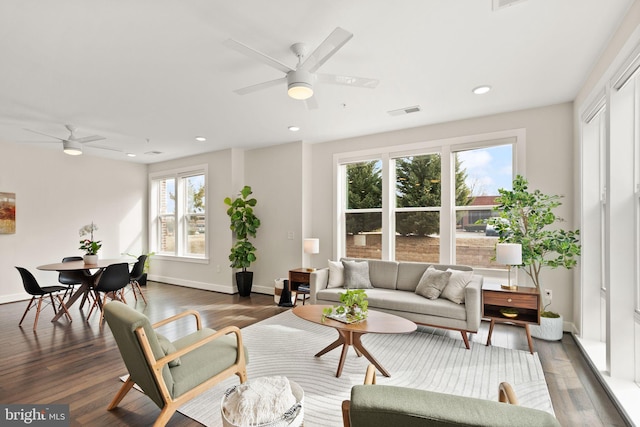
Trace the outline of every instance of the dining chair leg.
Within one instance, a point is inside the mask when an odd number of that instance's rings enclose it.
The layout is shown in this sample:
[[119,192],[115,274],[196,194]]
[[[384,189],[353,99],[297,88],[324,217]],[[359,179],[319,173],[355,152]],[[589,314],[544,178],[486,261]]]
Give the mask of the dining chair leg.
[[29,310],[32,308],[34,301],[36,298],[34,295],[29,302],[29,303],[19,323],[19,327],[22,324]]
[[42,295],[38,300],[37,310],[36,312],[34,324],[33,331],[36,331],[42,304],[43,300],[43,299]]
[[[56,296],[59,301],[60,305],[60,310],[61,308],[64,312],[66,316],[70,323],[72,320],[72,319],[68,310],[65,304],[64,305],[64,300],[58,295],[56,295]],[[54,321],[53,319],[52,322]]]
[[137,297],[136,292],[138,292],[142,298],[146,305],[147,302],[143,292],[140,285],[138,281],[136,280],[137,281],[132,281],[131,284],[133,290],[134,296],[136,299],[137,302]]

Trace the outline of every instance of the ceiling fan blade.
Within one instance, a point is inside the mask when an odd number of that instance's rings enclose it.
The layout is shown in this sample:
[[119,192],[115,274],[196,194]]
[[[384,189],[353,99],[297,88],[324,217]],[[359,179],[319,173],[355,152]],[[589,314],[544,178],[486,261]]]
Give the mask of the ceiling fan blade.
[[[66,139],[61,138],[51,135],[34,130],[30,129],[24,128],[24,130],[38,134],[42,135],[59,140],[59,141],[63,141]],[[52,140],[51,142],[53,142]]]
[[353,34],[339,27],[337,27],[314,51],[313,53],[306,58],[299,68],[313,73],[338,51],[339,49],[353,37]]
[[227,39],[222,43],[226,46],[239,52],[249,57],[257,60],[269,66],[277,69],[285,73],[295,70],[283,63],[260,52],[244,44],[233,39]]
[[286,76],[281,78],[261,83],[243,88],[235,90],[233,91],[239,95],[243,95],[255,92],[264,89],[278,85],[286,81]]
[[317,74],[318,80],[323,83],[335,84],[367,88],[373,89],[379,84],[379,80],[375,79],[352,76],[339,75],[327,74]]
[[93,136],[89,136],[81,138],[74,138],[73,140],[74,142],[85,143],[102,140],[106,139],[105,137],[97,135],[91,135]]
[[311,96],[313,97],[308,98],[304,101],[306,106],[307,110],[314,110],[319,108],[319,106],[317,100],[315,96]]
[[112,151],[117,152],[122,152],[122,150],[112,148],[101,146],[91,145],[86,146],[90,148],[95,148],[99,149]]

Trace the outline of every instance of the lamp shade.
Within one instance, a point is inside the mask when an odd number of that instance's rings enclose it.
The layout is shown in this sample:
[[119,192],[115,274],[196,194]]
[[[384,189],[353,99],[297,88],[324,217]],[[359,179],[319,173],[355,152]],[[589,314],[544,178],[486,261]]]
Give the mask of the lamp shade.
[[511,243],[498,243],[496,246],[496,262],[500,264],[509,265],[518,265],[522,264],[522,248],[521,244]]
[[315,254],[319,253],[319,239],[317,238],[308,238],[304,239],[304,252],[310,254]]

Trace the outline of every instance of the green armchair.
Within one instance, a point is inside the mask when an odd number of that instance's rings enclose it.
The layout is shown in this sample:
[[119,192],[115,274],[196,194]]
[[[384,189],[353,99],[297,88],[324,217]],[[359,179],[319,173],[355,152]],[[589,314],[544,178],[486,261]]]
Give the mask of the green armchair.
[[[248,358],[240,330],[233,325],[217,331],[202,327],[200,315],[195,311],[189,310],[152,325],[146,316],[123,303],[114,301],[104,305],[104,316],[112,332],[130,376],[109,405],[108,410],[114,410],[131,388],[136,384],[162,409],[153,426],[164,426],[180,406],[230,376],[237,375],[243,384],[247,379],[246,368]],[[156,333],[154,329],[188,316],[195,316],[196,331],[173,342]]]
[[561,426],[555,417],[547,412],[519,406],[515,394],[509,384],[504,382],[499,385],[499,402],[394,386],[375,385],[375,367],[371,364],[367,370],[364,385],[355,385],[351,391],[351,400],[342,401],[343,423],[345,427],[375,427],[392,426],[415,427],[432,426],[445,427],[460,426],[505,427],[526,427]]

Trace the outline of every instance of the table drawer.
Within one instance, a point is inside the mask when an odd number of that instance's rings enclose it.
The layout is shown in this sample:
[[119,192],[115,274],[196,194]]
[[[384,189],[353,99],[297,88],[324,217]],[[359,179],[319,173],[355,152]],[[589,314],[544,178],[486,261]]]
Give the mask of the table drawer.
[[492,305],[517,308],[525,308],[537,310],[538,306],[538,296],[534,294],[528,295],[522,294],[487,291],[483,291],[483,303],[486,305]]
[[289,275],[289,279],[291,282],[302,283],[308,283],[309,281],[309,273],[295,272],[290,272]]

